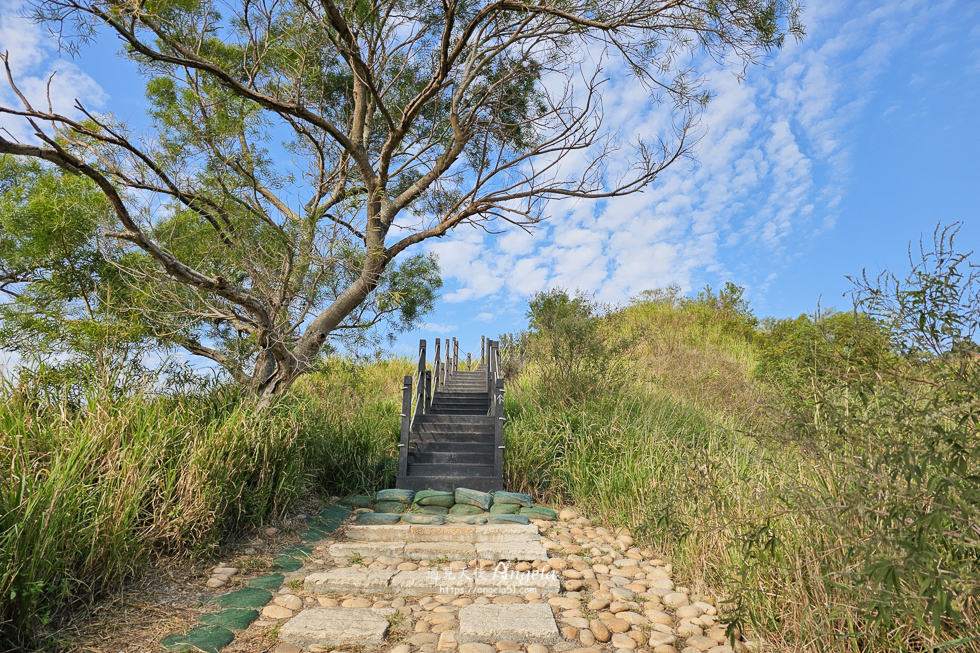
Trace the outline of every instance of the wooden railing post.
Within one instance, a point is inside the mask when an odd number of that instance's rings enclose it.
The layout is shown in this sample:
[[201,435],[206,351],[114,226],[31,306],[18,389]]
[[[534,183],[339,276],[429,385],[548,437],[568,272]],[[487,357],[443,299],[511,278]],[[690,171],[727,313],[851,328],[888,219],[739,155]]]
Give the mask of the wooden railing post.
[[493,402],[494,446],[494,477],[502,477],[502,466],[504,449],[503,432],[503,428],[505,419],[504,414],[504,381],[501,379],[497,379],[495,385]]
[[481,365],[486,363],[485,355],[486,351],[486,337],[481,335],[481,348],[480,355],[481,353],[480,361]]
[[433,376],[434,380],[433,387],[433,394],[440,391],[440,380],[441,362],[440,339],[436,337],[435,346],[433,370]]
[[472,358],[471,353],[467,353],[466,361],[467,371],[471,371],[471,364]]
[[401,420],[401,426],[399,450],[399,468],[398,475],[402,477],[407,476],[407,468],[411,422],[410,416],[412,399],[412,376],[405,376],[403,382],[403,389]]
[[419,358],[417,370],[418,376],[418,386],[416,390],[417,399],[414,416],[418,416],[426,412],[425,384],[426,368],[426,340],[420,340],[419,353]]
[[453,369],[454,375],[458,368],[458,348],[459,342],[453,337]]
[[432,370],[426,370],[424,374],[424,398],[425,408],[424,413],[426,414],[430,413],[432,398]]

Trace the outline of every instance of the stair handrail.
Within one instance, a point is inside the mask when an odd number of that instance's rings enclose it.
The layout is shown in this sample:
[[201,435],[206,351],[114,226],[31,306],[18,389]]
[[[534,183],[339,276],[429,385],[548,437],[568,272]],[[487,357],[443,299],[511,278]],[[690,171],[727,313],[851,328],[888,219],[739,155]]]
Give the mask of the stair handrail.
[[432,374],[433,372],[433,383],[432,394],[430,397],[430,407],[431,405],[431,401],[435,394],[441,390],[441,373],[442,365],[440,348],[441,344],[440,338],[436,338],[435,343],[434,360]]
[[412,386],[414,389],[411,406],[409,427],[414,426],[415,417],[428,412],[425,397],[427,368],[426,370],[426,340],[420,340],[418,361],[415,372],[412,378]]
[[503,439],[503,426],[506,419],[504,413],[504,380],[500,377],[499,356],[499,341],[488,340],[487,345],[487,364],[488,372],[487,389],[490,408],[490,415],[493,421],[494,439],[494,477],[502,477],[503,452],[505,447]]

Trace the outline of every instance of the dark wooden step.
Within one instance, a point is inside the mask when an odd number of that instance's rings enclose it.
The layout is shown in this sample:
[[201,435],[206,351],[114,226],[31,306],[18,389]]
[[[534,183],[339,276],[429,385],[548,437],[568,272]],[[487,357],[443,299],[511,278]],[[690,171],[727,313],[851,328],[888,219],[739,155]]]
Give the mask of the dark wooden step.
[[492,466],[494,461],[492,447],[489,453],[480,453],[456,451],[430,452],[410,451],[408,460],[410,466],[420,464],[446,465],[459,464],[471,465]]
[[414,423],[415,425],[436,426],[465,426],[493,424],[493,417],[486,415],[438,415],[428,414],[417,417]]
[[494,435],[492,432],[478,433],[453,433],[431,432],[418,432],[410,435],[410,445],[417,443],[422,444],[433,443],[456,444],[469,444],[494,445]]
[[471,453],[484,453],[492,456],[494,449],[494,445],[492,441],[490,443],[478,442],[467,442],[440,440],[433,440],[429,441],[419,441],[411,443],[412,451],[426,453],[450,452]]
[[458,488],[467,488],[487,492],[503,490],[503,479],[490,476],[463,478],[448,476],[423,476],[411,475],[405,476],[398,476],[396,486],[401,489],[422,490],[426,489],[452,491]]
[[409,476],[446,476],[462,478],[489,476],[493,476],[493,464],[459,464],[409,463],[408,470]]

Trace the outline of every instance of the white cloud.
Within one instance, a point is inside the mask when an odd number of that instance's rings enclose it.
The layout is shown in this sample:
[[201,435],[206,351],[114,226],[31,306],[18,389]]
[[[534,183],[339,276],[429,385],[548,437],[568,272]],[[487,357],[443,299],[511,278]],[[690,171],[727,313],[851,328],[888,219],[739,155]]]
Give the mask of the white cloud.
[[[101,86],[73,62],[59,57],[54,39],[44,33],[41,27],[25,16],[25,3],[15,2],[5,3],[0,11],[0,51],[8,54],[12,74],[19,89],[36,109],[47,110],[49,98],[54,111],[71,116],[79,115],[74,107],[78,100],[89,109],[101,109],[108,97]],[[0,126],[22,142],[33,140],[33,131],[23,119],[0,114]],[[0,85],[0,105],[22,110],[23,104],[5,80]]]
[[[772,280],[773,270],[787,265],[813,235],[832,228],[850,169],[849,132],[872,96],[875,79],[886,69],[890,56],[951,6],[912,0],[816,3],[805,15],[808,35],[801,43],[789,42],[766,66],[749,69],[747,79],[739,81],[731,72],[708,65],[711,101],[703,117],[705,133],[698,150],[698,165],[676,164],[643,193],[601,202],[569,201],[550,205],[551,216],[532,237],[514,229],[503,236],[488,236],[477,230],[464,229],[431,247],[438,252],[444,275],[456,289],[446,295],[447,302],[464,302],[495,297],[512,304],[537,291],[558,286],[596,292],[603,301],[622,301],[645,289],[677,282],[686,290],[727,279],[761,290]],[[659,134],[666,125],[666,112],[652,103],[628,77],[612,75],[603,94],[607,120],[624,134]]]
[[438,323],[433,323],[425,322],[420,329],[420,331],[428,333],[434,333],[444,335],[450,335],[457,331],[459,327],[457,325]]

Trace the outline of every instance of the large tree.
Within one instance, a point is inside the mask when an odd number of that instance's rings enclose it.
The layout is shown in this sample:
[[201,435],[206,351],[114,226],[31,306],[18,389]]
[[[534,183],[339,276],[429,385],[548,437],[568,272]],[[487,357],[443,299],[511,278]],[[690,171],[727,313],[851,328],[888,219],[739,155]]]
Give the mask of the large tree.
[[[0,108],[29,122],[37,141],[21,143],[0,135],[0,153],[41,159],[94,182],[112,211],[98,238],[130,283],[133,308],[163,337],[227,367],[238,379],[250,382],[260,402],[272,402],[309,366],[332,333],[390,310],[407,293],[395,291],[356,321],[391,274],[406,280],[431,272],[431,260],[420,258],[400,272],[392,262],[409,248],[468,222],[490,228],[504,221],[526,226],[541,219],[550,200],[607,198],[644,190],[663,168],[691,151],[704,96],[698,61],[723,61],[740,73],[790,34],[800,34],[797,0],[79,0],[35,0],[36,17],[54,27],[71,47],[109,31],[146,78],[153,128],[144,135],[79,105],[77,116],[62,115],[20,96],[20,106]],[[673,117],[673,129],[650,142],[621,136],[604,122],[601,86],[609,64],[628,71]],[[194,331],[193,324],[227,324],[252,344],[243,353],[219,333]]]

